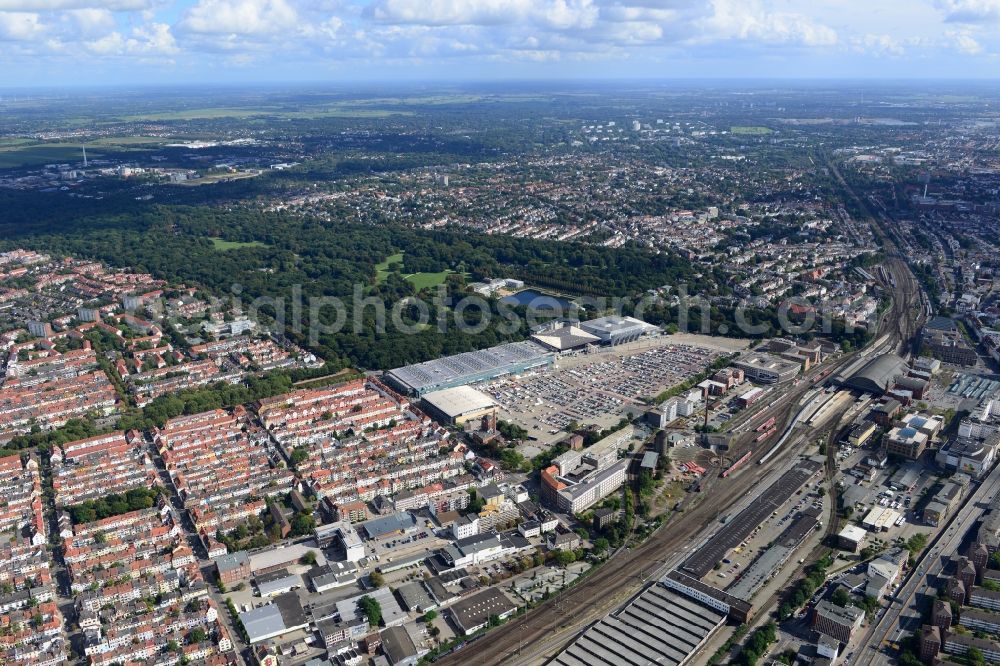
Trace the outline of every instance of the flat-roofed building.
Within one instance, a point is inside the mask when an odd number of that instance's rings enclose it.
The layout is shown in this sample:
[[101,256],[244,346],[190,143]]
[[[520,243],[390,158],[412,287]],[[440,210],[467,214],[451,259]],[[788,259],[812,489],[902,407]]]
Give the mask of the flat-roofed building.
[[928,436],[915,428],[909,427],[893,427],[884,439],[887,453],[914,460],[920,457],[928,442]]
[[847,525],[838,535],[838,542],[841,547],[854,553],[859,552],[868,532],[864,529],[855,525]]
[[900,516],[898,512],[892,509],[880,507],[873,507],[862,521],[863,526],[870,531],[888,531]]
[[533,341],[522,341],[455,355],[389,370],[385,377],[388,382],[405,393],[418,396],[426,393],[488,380],[505,375],[519,374],[531,369],[548,366],[554,362],[555,354]]
[[841,607],[824,598],[813,608],[812,628],[843,643],[849,643],[855,633],[861,626],[864,620],[865,614],[862,609],[852,606]]
[[800,363],[769,354],[758,352],[750,352],[742,356],[733,362],[733,366],[743,371],[746,378],[757,383],[766,384],[775,384],[789,381],[798,375],[802,367]]
[[497,403],[489,396],[469,386],[459,386],[452,388],[426,393],[422,397],[423,405],[429,415],[446,424],[459,426],[469,421],[479,420],[488,415],[496,416],[498,408]]
[[448,610],[455,624],[464,635],[470,635],[487,625],[491,617],[497,617],[502,620],[510,616],[516,611],[517,607],[503,592],[495,588],[489,588],[456,603],[450,606]]
[[878,428],[874,422],[867,421],[853,427],[850,431],[848,436],[848,440],[850,444],[857,447],[862,446],[874,435]]
[[607,316],[583,322],[578,326],[585,332],[600,339],[603,344],[616,345],[634,341],[645,335],[658,331],[658,327],[630,316]]
[[316,556],[319,565],[325,564],[325,559],[319,546],[313,541],[275,547],[255,552],[249,556],[251,570],[256,576],[280,570],[297,563],[310,552]]
[[541,331],[532,335],[531,339],[551,350],[557,352],[563,352],[581,348],[590,345],[599,343],[601,339],[576,325],[568,324],[554,329]]
[[359,532],[369,539],[382,539],[392,536],[407,534],[417,529],[417,520],[410,512],[401,511],[396,513],[372,519],[359,524],[358,528]]
[[963,472],[977,478],[982,477],[992,466],[995,459],[998,442],[1000,442],[1000,434],[995,434],[983,440],[961,437],[957,437],[940,448],[935,457],[936,464],[945,469]]
[[701,603],[657,582],[626,605],[589,628],[550,662],[554,666],[617,666],[621,664],[657,664],[675,666],[688,663],[691,658],[726,621],[726,613]]
[[277,596],[272,603],[258,607],[240,614],[239,618],[246,630],[251,645],[307,627],[309,623],[296,593],[292,592]]

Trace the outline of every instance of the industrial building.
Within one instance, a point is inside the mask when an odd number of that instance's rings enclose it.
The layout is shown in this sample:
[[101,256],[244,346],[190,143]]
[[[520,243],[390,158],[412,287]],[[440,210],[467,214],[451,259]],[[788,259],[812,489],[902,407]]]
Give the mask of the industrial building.
[[662,583],[669,588],[706,605],[727,614],[732,621],[743,624],[749,621],[753,614],[753,608],[752,604],[685,574],[678,570],[673,570],[662,579]]
[[688,663],[691,657],[726,621],[726,613],[697,601],[658,582],[649,587],[625,606],[588,629],[550,662],[555,666],[585,666],[653,663],[676,666]]
[[926,323],[921,331],[920,342],[921,349],[926,349],[934,357],[946,363],[967,366],[974,366],[978,360],[978,353],[966,344],[965,340],[955,321],[947,317],[937,316]]
[[862,523],[865,528],[870,531],[886,531],[895,524],[895,522],[901,515],[895,510],[876,506],[863,518]]
[[492,616],[502,620],[512,615],[518,607],[507,598],[506,594],[495,588],[489,588],[485,590],[458,602],[449,607],[448,611],[456,626],[466,635],[472,634],[486,626]]
[[417,529],[417,522],[413,515],[405,510],[396,513],[372,519],[359,524],[358,529],[359,533],[364,535],[366,539],[374,540],[411,533]]
[[598,338],[603,344],[616,345],[634,341],[645,335],[658,331],[658,327],[629,316],[607,316],[580,323],[580,328],[585,332]]
[[521,341],[497,346],[477,351],[468,352],[389,370],[385,376],[386,381],[406,394],[421,396],[427,393],[477,382],[490,380],[507,374],[519,374],[531,369],[549,366],[554,362],[555,353],[532,341]]
[[497,403],[489,396],[469,386],[458,386],[451,388],[427,393],[422,396],[422,404],[428,414],[443,423],[460,426],[467,422],[481,419],[485,416],[495,416],[498,409]]
[[754,382],[764,384],[775,384],[789,381],[798,375],[802,367],[801,363],[765,353],[757,352],[750,352],[735,360],[732,365],[737,368],[743,370],[746,378]]
[[796,515],[790,524],[769,547],[760,554],[744,571],[742,575],[726,592],[738,598],[749,601],[756,592],[768,581],[776,575],[795,552],[805,542],[809,535],[822,526],[818,518],[819,510],[810,509]]
[[757,501],[750,504],[741,512],[727,521],[725,525],[700,548],[682,563],[680,570],[689,576],[700,578],[708,573],[759,526],[821,470],[823,465],[811,460],[803,460],[787,471],[771,486],[760,495]]
[[273,603],[255,608],[240,614],[239,619],[246,631],[251,645],[307,627],[309,623],[296,593],[286,593],[275,598]]
[[249,556],[251,571],[257,576],[281,570],[297,563],[310,552],[315,556],[319,565],[324,565],[326,561],[316,541],[308,541],[282,546],[278,546],[266,549],[253,553]]

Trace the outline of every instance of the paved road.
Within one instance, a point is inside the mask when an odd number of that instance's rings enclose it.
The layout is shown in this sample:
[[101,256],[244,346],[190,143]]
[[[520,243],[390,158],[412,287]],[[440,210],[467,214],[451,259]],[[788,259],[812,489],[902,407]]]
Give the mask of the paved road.
[[983,512],[989,501],[1000,487],[1000,465],[998,465],[972,493],[963,506],[950,520],[947,527],[940,531],[934,541],[915,564],[904,584],[896,594],[882,617],[868,632],[862,640],[860,651],[851,662],[855,666],[891,665],[897,662],[894,654],[887,654],[887,642],[896,642],[905,634],[911,633],[920,628],[922,617],[917,603],[917,592],[925,592],[929,580],[942,572],[947,557],[955,554],[968,530]]
[[[734,492],[736,485],[724,482],[717,492],[705,491],[709,498],[684,514],[684,520],[671,522],[659,530],[645,543],[633,551],[616,554],[616,561],[606,563],[594,576],[620,571],[614,586],[606,586],[596,592],[577,587],[556,597],[543,616],[536,611],[505,627],[518,629],[505,643],[481,640],[448,658],[441,663],[507,663],[513,666],[524,666],[541,663],[558,652],[584,628],[623,603],[647,582],[662,577],[708,541],[723,525],[717,519],[724,514],[735,515],[757,499],[760,493],[768,488],[796,461],[804,445],[820,431],[807,430],[793,434],[778,453],[763,465],[748,463],[747,468],[735,477],[746,490]],[[789,415],[800,406],[798,401],[811,385],[806,383],[792,390],[779,423],[787,420],[788,428],[794,427]],[[718,483],[720,479],[706,477],[705,483]],[[593,578],[586,583],[595,584]]]

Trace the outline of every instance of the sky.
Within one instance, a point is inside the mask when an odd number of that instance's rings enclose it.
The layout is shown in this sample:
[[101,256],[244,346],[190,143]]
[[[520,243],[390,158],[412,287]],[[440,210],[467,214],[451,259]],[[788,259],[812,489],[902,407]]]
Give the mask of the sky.
[[457,80],[696,78],[896,78],[991,79],[1000,77],[1000,0],[0,0],[0,88],[30,86]]

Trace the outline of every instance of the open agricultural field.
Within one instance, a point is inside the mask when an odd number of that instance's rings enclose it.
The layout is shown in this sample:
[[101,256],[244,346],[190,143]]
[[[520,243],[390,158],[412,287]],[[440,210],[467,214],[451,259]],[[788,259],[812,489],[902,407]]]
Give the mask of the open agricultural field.
[[309,119],[324,118],[381,118],[397,115],[412,115],[407,111],[388,110],[347,106],[333,105],[293,110],[281,107],[237,108],[228,107],[188,109],[171,111],[159,111],[125,116],[121,119],[129,122],[142,121],[173,121],[263,118]]

